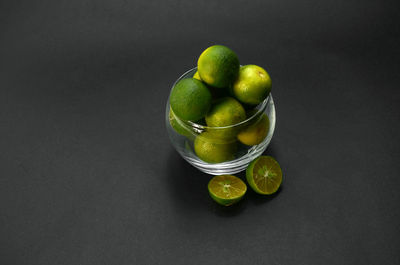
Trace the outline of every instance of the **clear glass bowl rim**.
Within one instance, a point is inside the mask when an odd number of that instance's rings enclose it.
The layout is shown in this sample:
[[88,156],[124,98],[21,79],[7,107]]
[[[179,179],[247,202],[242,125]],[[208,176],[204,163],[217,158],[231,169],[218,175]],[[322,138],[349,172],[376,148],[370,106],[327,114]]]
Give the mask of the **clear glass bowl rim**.
[[[257,117],[258,118],[265,110],[268,104],[269,96],[270,98],[271,92],[261,103],[256,106],[255,107],[259,106],[258,110],[250,117],[238,123],[232,125],[219,127],[212,127],[199,124],[195,123],[196,122],[182,120],[178,117],[175,114],[175,119],[179,122],[185,124],[185,125],[193,128],[202,129],[207,130],[205,129],[213,130],[226,129],[238,127],[251,121]],[[181,80],[184,79],[186,75],[190,72],[194,71],[198,68],[196,67],[193,68],[188,70],[181,75],[174,83],[170,91],[171,94],[173,87]],[[168,104],[169,102],[169,97],[168,99]]]

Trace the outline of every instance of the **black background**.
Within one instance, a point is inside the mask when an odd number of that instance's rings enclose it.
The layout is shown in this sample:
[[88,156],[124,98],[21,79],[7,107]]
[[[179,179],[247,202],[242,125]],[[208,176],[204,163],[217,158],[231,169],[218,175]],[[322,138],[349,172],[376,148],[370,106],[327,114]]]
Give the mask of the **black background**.
[[[400,200],[400,151],[399,5],[397,1],[317,1],[272,0],[264,1],[103,1],[3,0],[0,6],[0,264],[332,264],[400,264],[400,219],[398,207]],[[265,67],[271,76],[277,112],[276,130],[271,144],[264,153],[275,156],[283,168],[284,180],[279,193],[271,198],[258,196],[250,190],[241,203],[229,208],[221,208],[209,198],[206,186],[210,178],[187,164],[173,149],[166,134],[164,118],[165,105],[172,83],[184,72],[194,66],[201,51],[212,44],[224,44],[236,51],[242,64],[255,64]]]

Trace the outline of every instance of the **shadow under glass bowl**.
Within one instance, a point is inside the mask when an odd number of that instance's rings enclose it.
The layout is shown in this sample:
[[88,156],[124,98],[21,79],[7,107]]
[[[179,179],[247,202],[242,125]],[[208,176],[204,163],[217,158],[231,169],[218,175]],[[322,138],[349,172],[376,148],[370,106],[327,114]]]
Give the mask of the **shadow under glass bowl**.
[[[166,106],[166,111],[165,116],[167,132],[173,146],[180,155],[190,164],[203,172],[213,175],[234,174],[246,169],[249,163],[263,153],[269,144],[272,138],[275,128],[276,116],[274,103],[271,92],[268,97],[256,107],[256,110],[252,116],[241,122],[230,126],[220,127],[210,127],[196,123],[181,120],[174,115],[174,122],[181,129],[179,133],[171,124],[170,108],[169,97]],[[248,146],[237,141],[236,135],[228,140],[230,145],[236,145],[235,149],[230,150],[232,155],[228,161],[213,163],[206,162],[199,158],[194,151],[194,142],[198,136],[205,132],[215,135],[227,135],[226,132],[238,132],[259,121],[262,114],[266,114],[269,120],[269,129],[267,134],[263,141],[256,145]],[[197,71],[196,67],[184,73],[181,77],[176,80],[171,89],[171,92],[176,83],[185,78],[193,77],[194,73]],[[220,146],[223,140],[225,144],[227,139],[218,139],[217,136],[214,140],[216,145]]]

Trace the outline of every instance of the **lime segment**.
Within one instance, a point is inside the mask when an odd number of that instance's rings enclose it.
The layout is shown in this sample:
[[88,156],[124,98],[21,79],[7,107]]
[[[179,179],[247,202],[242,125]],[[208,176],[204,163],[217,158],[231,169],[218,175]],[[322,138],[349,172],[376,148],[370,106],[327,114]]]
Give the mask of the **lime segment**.
[[254,191],[260,194],[268,195],[272,194],[276,192],[280,186],[282,181],[282,172],[279,164],[273,157],[269,156],[261,156],[250,163],[246,171],[246,178],[249,184]]
[[211,197],[218,203],[222,205],[227,206],[231,205],[239,201],[243,197],[247,190],[246,184],[239,178],[232,175],[219,175],[221,176],[216,176],[212,178],[208,184],[208,190]]

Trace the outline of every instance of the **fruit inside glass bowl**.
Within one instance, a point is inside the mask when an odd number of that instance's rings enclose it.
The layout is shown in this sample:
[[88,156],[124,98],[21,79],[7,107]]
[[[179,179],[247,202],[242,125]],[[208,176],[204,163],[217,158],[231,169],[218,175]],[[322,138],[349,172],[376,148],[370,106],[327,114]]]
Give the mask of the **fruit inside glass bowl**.
[[198,60],[198,67],[192,69],[183,74],[172,86],[166,109],[166,126],[172,144],[185,160],[204,172],[215,175],[236,173],[246,168],[250,161],[261,155],[271,140],[275,126],[275,110],[271,92],[271,81],[267,72],[261,67],[254,65],[240,66],[238,58],[232,50],[222,45],[214,45],[203,51]]

